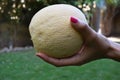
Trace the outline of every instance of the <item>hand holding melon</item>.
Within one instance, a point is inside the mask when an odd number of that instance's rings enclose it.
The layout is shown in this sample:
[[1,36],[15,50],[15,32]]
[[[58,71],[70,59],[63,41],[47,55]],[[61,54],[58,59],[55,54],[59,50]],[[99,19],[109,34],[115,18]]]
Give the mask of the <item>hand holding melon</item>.
[[[103,36],[98,34],[92,29],[88,26],[87,22],[83,13],[78,9],[72,6],[63,4],[62,5],[57,4],[59,5],[54,5],[44,8],[37,13],[35,15],[32,19],[31,23],[29,28],[31,36],[34,46],[37,51],[37,56],[41,58],[47,62],[56,66],[62,66],[77,65],[81,65],[94,60],[103,58],[106,56],[106,52],[108,52],[108,49],[110,45],[108,40]],[[75,17],[70,17],[73,16]]]

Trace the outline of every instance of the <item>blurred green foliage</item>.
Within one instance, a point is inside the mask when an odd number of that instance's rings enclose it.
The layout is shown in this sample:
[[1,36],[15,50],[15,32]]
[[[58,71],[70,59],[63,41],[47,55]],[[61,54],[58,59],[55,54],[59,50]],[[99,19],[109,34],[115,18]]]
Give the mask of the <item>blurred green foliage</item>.
[[54,4],[70,4],[75,6],[78,7],[78,5],[84,5],[82,4],[92,5],[94,0],[0,0],[0,22],[7,22],[16,23],[20,23],[28,26],[32,17],[37,11],[46,6]]
[[108,5],[115,6],[120,6],[120,1],[118,0],[106,0],[106,2]]
[[[93,8],[96,3],[100,3],[102,1],[106,1],[107,5],[119,6],[120,5],[120,1],[118,0],[0,0],[0,22],[4,22],[19,23],[23,24],[28,26],[29,24],[31,19],[36,12],[46,6],[54,4],[70,4],[80,8],[83,12],[85,12],[86,17],[87,17],[89,23],[91,16],[92,18],[92,14],[94,10],[94,8]],[[90,10],[86,11],[84,8],[88,7],[89,5]],[[82,7],[79,7],[80,6]]]
[[32,17],[37,11],[46,6],[54,4],[69,4],[76,5],[76,1],[78,0],[25,0],[27,1],[23,0],[0,0],[0,22],[6,22],[21,23],[27,25],[28,25]]

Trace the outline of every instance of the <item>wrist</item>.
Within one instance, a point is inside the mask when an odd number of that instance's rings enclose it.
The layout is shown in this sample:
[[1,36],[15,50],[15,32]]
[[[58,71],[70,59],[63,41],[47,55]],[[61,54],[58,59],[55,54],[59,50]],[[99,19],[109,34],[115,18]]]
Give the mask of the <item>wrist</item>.
[[110,48],[107,54],[107,58],[112,59],[118,61],[120,61],[120,44],[110,41]]

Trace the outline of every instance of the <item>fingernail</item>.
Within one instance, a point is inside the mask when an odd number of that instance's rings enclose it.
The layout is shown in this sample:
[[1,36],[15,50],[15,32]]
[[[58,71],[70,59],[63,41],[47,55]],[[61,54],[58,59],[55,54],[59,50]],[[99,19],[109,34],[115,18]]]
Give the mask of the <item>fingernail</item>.
[[79,21],[75,18],[73,17],[70,18],[71,22],[76,23]]

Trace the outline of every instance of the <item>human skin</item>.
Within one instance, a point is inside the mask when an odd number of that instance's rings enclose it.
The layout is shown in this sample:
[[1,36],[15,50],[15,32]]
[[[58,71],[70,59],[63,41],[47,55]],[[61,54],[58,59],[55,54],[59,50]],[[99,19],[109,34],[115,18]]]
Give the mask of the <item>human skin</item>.
[[53,58],[44,54],[45,53],[37,53],[36,55],[45,61],[53,65],[58,67],[65,66],[74,66],[72,65],[76,66],[79,65],[79,66],[95,60],[106,58],[108,59],[112,59],[118,61],[120,61],[120,44],[113,42],[109,40],[104,36],[100,34],[99,34],[89,27],[90,26],[84,23],[80,20],[74,17],[71,17],[70,20],[70,22],[72,26],[75,30],[79,32],[82,37],[83,41],[83,44],[79,51],[72,56],[67,58],[59,59]]

